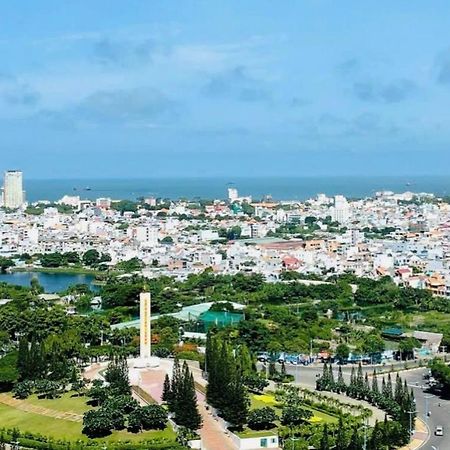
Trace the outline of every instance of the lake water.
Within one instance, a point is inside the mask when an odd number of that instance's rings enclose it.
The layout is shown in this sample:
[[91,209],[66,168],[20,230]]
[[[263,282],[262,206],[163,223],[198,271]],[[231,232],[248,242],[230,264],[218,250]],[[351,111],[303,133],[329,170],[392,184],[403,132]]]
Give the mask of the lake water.
[[92,290],[98,290],[97,286],[93,285],[92,283],[95,277],[93,275],[83,274],[59,273],[24,272],[11,272],[13,273],[0,274],[0,282],[4,282],[22,286],[29,287],[32,279],[37,278],[40,284],[44,289],[46,293],[54,293],[63,291],[72,285],[81,284],[88,284]]

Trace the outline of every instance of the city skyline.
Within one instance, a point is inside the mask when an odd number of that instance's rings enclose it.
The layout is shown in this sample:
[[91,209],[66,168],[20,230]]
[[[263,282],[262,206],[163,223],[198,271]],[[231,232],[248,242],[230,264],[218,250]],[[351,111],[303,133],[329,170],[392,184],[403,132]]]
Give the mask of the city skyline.
[[449,152],[450,49],[448,3],[436,0],[432,8],[417,1],[407,3],[345,1],[338,4],[328,1],[293,3],[280,6],[266,1],[212,5],[205,2],[158,2],[130,1],[126,8],[118,1],[78,2],[69,6],[50,0],[45,0],[22,17],[22,1],[0,7],[5,24],[0,31],[0,48],[4,56],[0,71],[0,107],[3,168],[19,166],[32,178],[54,178],[55,173],[67,178],[103,176],[117,178],[157,176],[219,176],[347,175],[448,174]]

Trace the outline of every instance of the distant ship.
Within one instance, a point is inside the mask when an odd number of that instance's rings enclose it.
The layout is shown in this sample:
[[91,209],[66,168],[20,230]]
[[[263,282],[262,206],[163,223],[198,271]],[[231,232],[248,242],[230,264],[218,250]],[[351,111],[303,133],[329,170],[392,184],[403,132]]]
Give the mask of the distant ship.
[[91,191],[91,188],[88,186],[83,189],[86,191]]

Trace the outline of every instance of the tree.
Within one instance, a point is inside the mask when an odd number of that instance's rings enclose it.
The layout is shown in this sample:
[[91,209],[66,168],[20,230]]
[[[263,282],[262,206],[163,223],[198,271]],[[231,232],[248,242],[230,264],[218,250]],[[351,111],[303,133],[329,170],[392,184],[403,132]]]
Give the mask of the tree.
[[15,266],[15,262],[10,259],[5,257],[1,257],[0,255],[0,273],[6,273],[7,269],[11,268],[11,267]]
[[330,444],[329,440],[328,427],[326,423],[323,428],[322,435],[320,440],[320,444],[319,449],[322,450],[330,450]]
[[85,413],[83,419],[83,433],[91,438],[102,437],[108,435],[114,427],[111,415],[109,411],[101,408],[97,410],[90,410]]
[[15,397],[20,399],[24,399],[31,395],[33,390],[33,383],[30,381],[26,380],[18,383],[14,386],[14,388],[13,392]]
[[273,408],[267,407],[262,407],[264,408],[255,409],[250,412],[248,416],[248,423],[249,427],[255,430],[262,430],[269,429],[273,427],[273,422],[278,418]]
[[188,367],[186,361],[181,370],[178,359],[175,358],[172,379],[170,385],[170,389],[168,389],[167,380],[165,383],[165,400],[168,404],[168,409],[174,414],[177,425],[185,427],[193,431],[197,430],[200,426],[202,421],[201,416],[198,410],[195,389],[194,378]]
[[251,391],[259,393],[263,391],[265,387],[269,386],[269,381],[258,374],[251,374],[243,376],[243,381],[246,387]]
[[413,337],[409,337],[407,338],[402,340],[399,344],[398,349],[400,353],[400,356],[401,360],[406,360],[415,358],[414,357],[414,350],[421,347],[421,343],[415,338]]
[[142,261],[139,258],[135,257],[128,260],[119,262],[115,267],[126,272],[133,272],[141,269],[144,265]]
[[288,405],[283,408],[281,420],[282,424],[290,427],[299,426],[307,420],[313,416],[312,412],[304,408],[298,404],[294,404],[292,405]]
[[[404,398],[403,384],[401,379],[398,373],[397,372],[395,387],[394,396],[394,400],[395,400],[397,404],[402,405]],[[406,394],[408,393],[406,390]]]
[[92,400],[92,402],[95,406],[102,405],[106,400],[108,398],[109,392],[108,388],[103,385],[103,381],[97,379],[93,381],[92,386],[89,390],[87,394]]
[[343,377],[342,369],[341,365],[339,365],[338,372],[338,376],[336,385],[336,389],[337,393],[340,393],[345,392],[347,387],[345,381]]
[[436,358],[429,363],[429,367],[431,371],[433,377],[441,384],[442,388],[442,394],[446,397],[450,396],[450,367],[448,366],[442,361]]
[[373,373],[372,380],[371,393],[372,401],[376,404],[378,403],[380,394],[379,389],[377,375],[376,370],[374,370]]
[[130,413],[128,417],[128,425],[127,427],[128,431],[135,433],[139,432],[142,430],[142,426],[141,413],[139,409],[136,409],[136,410]]
[[167,419],[168,419],[166,410],[161,406],[156,404],[153,404],[142,407],[137,410],[140,417],[141,424],[143,429],[147,430],[152,429],[164,429],[167,423]]
[[17,361],[17,368],[19,376],[19,380],[24,380],[28,379],[30,375],[29,356],[29,345],[28,341],[25,336],[21,336],[19,340],[18,354]]
[[37,277],[33,277],[30,282],[30,285],[32,293],[36,295],[44,292],[44,288],[41,286]]
[[341,364],[347,361],[350,353],[350,349],[349,348],[345,343],[342,343],[337,346],[336,351],[336,360],[337,358],[339,364]]
[[372,431],[368,446],[369,450],[382,450],[385,448],[384,441],[384,435],[383,430],[379,423],[377,421]]
[[357,427],[354,427],[351,439],[350,440],[349,444],[346,450],[361,450],[362,447],[363,449],[362,441]]
[[11,352],[0,358],[0,391],[10,391],[15,383],[17,382],[19,374],[17,368],[17,352]]
[[336,439],[335,450],[346,450],[347,446],[347,441],[345,433],[344,422],[343,424],[342,416],[339,416],[338,428],[337,429]]
[[105,373],[105,379],[110,385],[110,389],[114,391],[115,395],[129,395],[131,392],[128,375],[128,368],[126,359],[122,358],[118,358],[110,362]]
[[166,403],[170,403],[172,399],[172,392],[170,380],[170,379],[167,373],[165,376],[163,387],[162,398],[161,396],[162,401]]
[[364,377],[361,363],[359,363],[356,378],[355,385],[356,393],[355,397],[359,399],[365,398],[364,397],[364,386],[365,388],[364,381]]
[[110,397],[104,402],[103,406],[112,410],[117,410],[122,412],[127,415],[133,412],[139,408],[139,403],[130,395],[121,395],[117,396]]
[[243,383],[241,375],[238,371],[235,370],[227,394],[227,403],[223,409],[223,418],[233,425],[237,430],[241,430],[245,424],[247,420],[249,405],[250,403],[247,392]]
[[392,400],[393,398],[393,388],[391,375],[392,374],[388,373],[386,386],[386,390],[387,398],[389,398],[389,400]]
[[176,422],[190,430],[194,431],[201,427],[202,420],[197,405],[197,399],[195,389],[193,374],[190,372],[186,362],[184,364],[183,376],[178,395],[179,395],[178,403],[179,407],[178,415],[176,417]]
[[375,334],[371,334],[369,335],[368,335],[364,342],[362,347],[364,352],[366,353],[372,358],[378,354],[384,351],[385,347],[385,343],[381,337]]
[[98,251],[94,249],[91,249],[86,251],[83,255],[82,259],[83,263],[87,266],[93,266],[99,263],[100,259],[100,255]]

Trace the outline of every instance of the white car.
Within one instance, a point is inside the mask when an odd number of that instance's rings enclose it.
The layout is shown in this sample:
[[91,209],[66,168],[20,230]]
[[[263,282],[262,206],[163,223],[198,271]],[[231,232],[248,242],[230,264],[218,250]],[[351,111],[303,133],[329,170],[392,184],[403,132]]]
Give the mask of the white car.
[[436,426],[435,431],[435,435],[438,436],[443,436],[444,434],[443,427],[441,426]]

